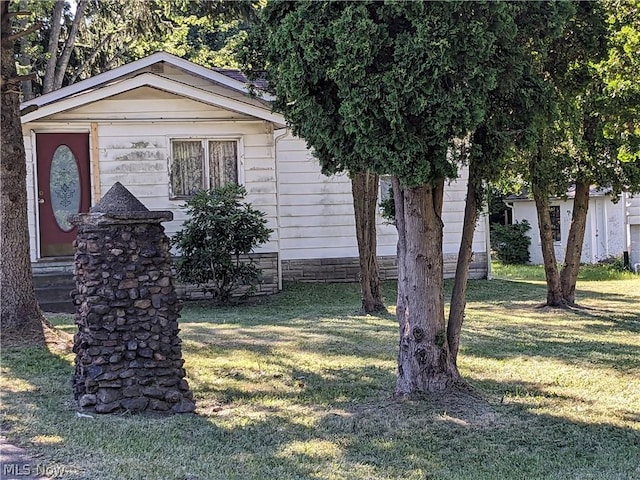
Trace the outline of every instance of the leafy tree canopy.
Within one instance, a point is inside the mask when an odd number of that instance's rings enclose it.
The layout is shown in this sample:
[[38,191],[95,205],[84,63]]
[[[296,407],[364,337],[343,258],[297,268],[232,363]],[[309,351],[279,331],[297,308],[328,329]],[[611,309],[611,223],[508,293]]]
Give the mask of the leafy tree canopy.
[[[60,83],[54,85],[53,89],[70,84],[143,57],[156,51],[163,50],[207,67],[237,67],[233,54],[234,48],[245,36],[257,9],[263,5],[257,0],[226,1],[222,0],[130,0],[125,2],[121,0],[77,1],[74,8],[69,0],[44,0],[36,2],[27,0],[12,0],[12,9],[31,12],[29,17],[21,17],[24,25],[41,24],[41,28],[24,38],[16,51],[20,75],[35,72],[37,78],[26,98],[43,93],[43,85],[47,76],[46,68],[49,57],[61,57],[65,48],[71,51],[67,62],[57,62],[64,74]],[[57,7],[61,7],[59,23],[55,21]],[[75,28],[76,34],[69,35]],[[52,37],[58,37],[51,44]]]
[[501,49],[515,40],[517,29],[513,15],[515,5],[504,2],[291,2],[277,0],[268,4],[243,54],[243,62],[246,68],[255,72],[265,70],[277,99],[275,108],[284,113],[296,134],[306,139],[326,171],[360,171],[368,169],[380,174],[395,174],[405,186],[435,183],[440,179],[456,177],[456,160],[446,155],[451,139],[466,136],[486,115],[487,95],[496,87],[502,67]]

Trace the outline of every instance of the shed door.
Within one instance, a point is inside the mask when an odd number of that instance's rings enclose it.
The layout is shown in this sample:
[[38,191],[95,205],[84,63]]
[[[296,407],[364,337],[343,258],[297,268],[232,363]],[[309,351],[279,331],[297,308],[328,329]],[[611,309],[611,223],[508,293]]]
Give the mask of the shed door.
[[36,135],[39,219],[40,243],[40,257],[65,256],[74,254],[72,244],[76,237],[76,228],[67,221],[66,217],[71,214],[89,211],[90,204],[89,133],[47,133]]

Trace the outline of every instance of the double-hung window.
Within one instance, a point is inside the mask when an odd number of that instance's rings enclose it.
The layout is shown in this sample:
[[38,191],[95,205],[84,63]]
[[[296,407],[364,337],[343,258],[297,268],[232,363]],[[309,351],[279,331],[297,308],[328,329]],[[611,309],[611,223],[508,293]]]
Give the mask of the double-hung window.
[[186,139],[172,139],[171,144],[170,181],[170,196],[174,199],[189,198],[200,190],[218,187],[230,183],[238,183],[238,140]]

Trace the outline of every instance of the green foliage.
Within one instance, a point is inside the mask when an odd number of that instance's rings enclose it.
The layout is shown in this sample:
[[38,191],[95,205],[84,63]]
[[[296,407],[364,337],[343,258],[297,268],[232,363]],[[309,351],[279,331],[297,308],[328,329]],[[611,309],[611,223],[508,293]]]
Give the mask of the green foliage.
[[614,272],[626,272],[630,270],[626,264],[625,266],[624,260],[622,256],[610,256],[603,259],[598,262],[598,266],[599,265],[605,266],[605,268]]
[[222,187],[199,192],[186,202],[185,208],[190,218],[184,222],[183,229],[173,236],[172,242],[181,256],[177,260],[176,265],[178,278],[184,282],[197,284],[212,295],[215,300],[223,304],[230,303],[233,294],[242,288],[248,288],[245,294],[253,293],[260,279],[261,271],[255,262],[249,255],[254,248],[268,241],[271,230],[266,227],[266,221],[264,213],[254,209],[251,204],[241,201],[247,193],[243,187],[231,184]]
[[159,50],[165,51],[203,66],[210,67],[237,68],[238,65],[234,57],[234,51],[245,38],[260,5],[260,1],[246,0],[229,1],[219,0],[200,0],[196,1],[180,0],[158,0],[157,4],[163,7],[165,17],[171,28],[162,35],[157,35],[153,38],[143,38],[134,45],[135,55],[139,58]]
[[519,145],[519,149],[511,159],[510,174],[515,177],[524,177],[531,187],[533,182],[548,196],[564,196],[571,185],[577,182],[611,188],[615,193],[640,190],[640,126],[638,114],[640,103],[640,91],[637,80],[640,64],[638,49],[640,38],[639,1],[607,0],[598,2],[567,2],[570,8],[568,21],[561,25],[560,36],[541,36],[536,45],[537,59],[533,66],[532,81],[540,82],[544,95],[539,96],[539,101],[529,104],[528,109],[535,120],[527,132],[528,141]]
[[395,174],[405,186],[427,184],[457,176],[457,161],[447,156],[450,141],[467,135],[485,116],[488,92],[495,88],[502,70],[503,46],[512,43],[517,31],[513,19],[514,4],[504,2],[297,2],[273,1],[266,6],[242,53],[242,61],[246,69],[260,75],[266,69],[268,79],[277,99],[275,106],[289,120],[294,133],[306,139],[326,172],[369,170],[379,174]]
[[491,223],[499,223],[504,224],[505,211],[507,207],[505,203],[506,194],[501,191],[493,185],[489,185],[486,190],[486,199],[485,201],[488,208],[489,219]]
[[522,222],[509,225],[491,224],[491,247],[497,258],[502,262],[506,264],[525,264],[529,262],[530,258],[530,254],[529,249],[531,240],[527,233],[531,228],[530,224],[525,219]]
[[[260,1],[244,0],[233,1],[215,0],[128,0],[102,0],[88,2],[65,74],[63,85],[71,84],[162,50],[208,67],[237,67],[233,54],[234,48],[246,35],[256,11],[261,5]],[[47,51],[52,24],[53,0],[36,1],[29,1],[26,10],[32,14],[23,18],[28,26],[40,21],[42,28],[26,37],[24,48],[17,54],[21,74],[35,72],[38,78],[33,84],[35,95],[41,94],[41,86],[48,55]],[[62,39],[66,38],[75,18],[75,10],[71,8],[72,1],[65,0],[62,22]],[[12,0],[12,10],[22,10],[19,0]],[[61,41],[56,55],[60,55],[64,46]]]
[[603,93],[611,102],[603,134],[604,138],[617,141],[617,156],[624,174],[633,190],[640,190],[640,86],[637,80],[640,74],[640,1],[605,0],[603,3],[607,13],[607,25],[609,29],[609,48],[607,57],[595,67],[605,86]]
[[392,224],[395,223],[395,204],[394,200],[393,187],[389,185],[388,195],[383,199],[379,203],[381,216],[388,222]]

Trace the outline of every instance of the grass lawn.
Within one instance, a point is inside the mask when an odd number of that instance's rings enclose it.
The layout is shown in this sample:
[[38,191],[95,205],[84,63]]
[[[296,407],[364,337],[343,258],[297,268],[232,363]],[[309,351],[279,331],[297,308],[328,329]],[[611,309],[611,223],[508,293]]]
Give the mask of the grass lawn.
[[[251,306],[221,309],[186,306],[181,321],[185,366],[197,403],[197,414],[160,417],[129,415],[78,417],[70,402],[73,353],[59,349],[5,349],[2,353],[2,428],[9,440],[29,450],[37,463],[61,468],[68,479],[443,479],[640,479],[640,277],[615,273],[602,267],[586,271],[578,285],[578,300],[584,308],[571,310],[536,308],[546,295],[540,267],[512,268],[496,266],[493,281],[471,281],[466,323],[463,328],[459,366],[462,374],[483,398],[426,398],[400,401],[393,398],[396,361],[397,325],[392,315],[358,316],[358,285],[286,285],[284,293]],[[71,316],[51,316],[52,322],[71,334],[74,330]],[[394,284],[385,284],[385,296],[389,305],[395,301]]]

